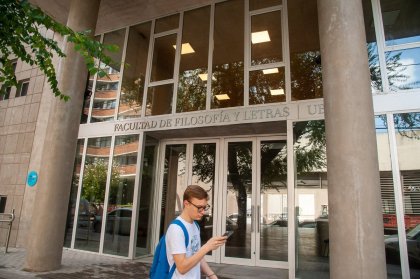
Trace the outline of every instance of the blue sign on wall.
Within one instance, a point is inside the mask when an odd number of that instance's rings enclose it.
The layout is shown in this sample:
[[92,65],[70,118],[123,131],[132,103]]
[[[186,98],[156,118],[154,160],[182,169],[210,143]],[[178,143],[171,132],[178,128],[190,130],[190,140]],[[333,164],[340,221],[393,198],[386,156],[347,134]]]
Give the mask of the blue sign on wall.
[[38,179],[38,175],[36,171],[30,171],[28,174],[27,178],[27,182],[28,186],[32,187],[36,184]]

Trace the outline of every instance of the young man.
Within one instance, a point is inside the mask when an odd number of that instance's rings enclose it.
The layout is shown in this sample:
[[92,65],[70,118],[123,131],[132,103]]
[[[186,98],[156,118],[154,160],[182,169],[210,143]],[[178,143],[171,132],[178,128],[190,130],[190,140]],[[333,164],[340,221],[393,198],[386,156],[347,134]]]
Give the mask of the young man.
[[175,224],[170,225],[166,234],[166,243],[168,263],[171,267],[175,261],[176,267],[175,273],[172,278],[183,279],[200,279],[201,275],[200,271],[210,279],[218,279],[217,275],[212,270],[207,263],[204,257],[207,253],[220,247],[226,242],[227,237],[221,236],[214,237],[210,239],[201,248],[200,233],[199,229],[194,222],[201,219],[209,208],[208,202],[208,195],[206,191],[199,186],[195,185],[189,185],[184,193],[183,200],[183,210],[181,214],[178,218],[185,226],[189,235],[189,244],[185,248],[185,236],[180,226]]

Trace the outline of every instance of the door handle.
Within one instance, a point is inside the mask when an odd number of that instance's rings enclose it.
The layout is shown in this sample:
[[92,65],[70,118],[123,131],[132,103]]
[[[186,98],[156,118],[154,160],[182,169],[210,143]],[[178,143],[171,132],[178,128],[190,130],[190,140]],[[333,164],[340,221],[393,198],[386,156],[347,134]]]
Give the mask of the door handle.
[[260,215],[260,205],[258,205],[257,208],[256,224],[257,228],[257,231],[259,234],[260,230],[260,218],[261,220]]
[[251,233],[255,232],[254,231],[254,227],[255,223],[253,216],[254,218],[254,205],[252,205],[251,208]]

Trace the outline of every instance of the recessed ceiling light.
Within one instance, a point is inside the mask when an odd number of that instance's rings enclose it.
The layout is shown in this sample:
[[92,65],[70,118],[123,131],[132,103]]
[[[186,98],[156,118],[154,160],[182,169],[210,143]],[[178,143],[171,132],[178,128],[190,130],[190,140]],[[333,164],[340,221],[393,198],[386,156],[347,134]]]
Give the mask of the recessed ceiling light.
[[263,70],[263,74],[270,74],[279,73],[278,68],[270,68],[272,69],[267,69]]
[[[186,54],[193,53],[195,52],[191,45],[188,43],[184,43],[183,45],[182,43],[181,54]],[[176,49],[176,45],[173,45],[174,49]]]
[[207,81],[208,77],[208,74],[200,74],[198,75],[201,80],[203,81]]
[[274,96],[275,95],[284,95],[284,89],[270,89],[270,94]]
[[229,94],[218,94],[220,95],[215,95],[216,99],[219,100],[228,100],[231,98],[227,95]]
[[251,35],[251,40],[253,44],[261,43],[270,41],[270,39],[268,31],[262,31],[260,32],[253,32]]

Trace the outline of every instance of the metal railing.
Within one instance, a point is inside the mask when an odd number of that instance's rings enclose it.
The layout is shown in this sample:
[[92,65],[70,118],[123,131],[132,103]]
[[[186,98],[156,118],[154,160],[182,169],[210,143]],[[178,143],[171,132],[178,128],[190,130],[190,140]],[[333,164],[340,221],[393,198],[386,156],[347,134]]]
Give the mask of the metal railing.
[[12,209],[12,213],[0,213],[0,224],[5,223],[9,224],[8,225],[8,228],[7,235],[5,243],[5,251],[4,253],[6,254],[8,250],[9,241],[11,232],[12,224],[15,218],[14,209]]

